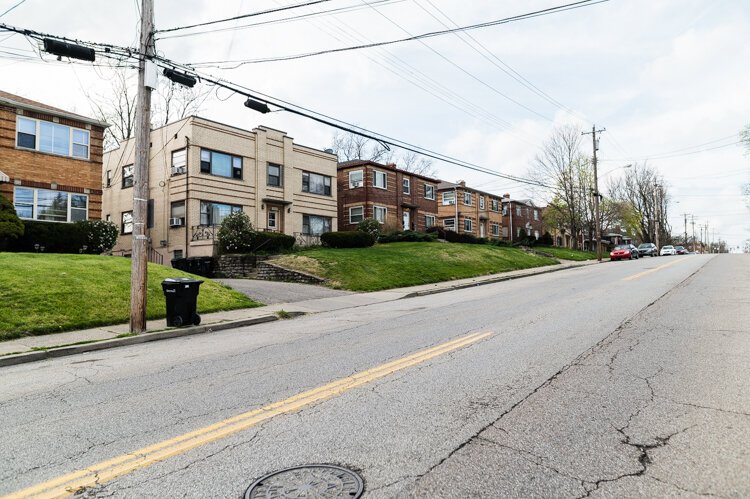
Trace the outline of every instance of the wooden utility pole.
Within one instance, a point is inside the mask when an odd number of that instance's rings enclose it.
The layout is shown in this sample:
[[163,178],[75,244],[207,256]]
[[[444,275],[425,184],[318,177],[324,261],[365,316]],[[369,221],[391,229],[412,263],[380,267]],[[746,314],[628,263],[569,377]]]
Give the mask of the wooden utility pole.
[[695,242],[696,244],[695,235],[695,230],[694,232],[695,226],[695,218],[692,214],[691,216],[692,234],[692,242],[693,240],[692,251],[694,252],[696,251]]
[[655,218],[655,243],[659,251],[660,249],[660,211],[661,206],[660,193],[660,185],[655,183],[654,196],[654,200],[655,206],[654,210]]
[[596,134],[606,131],[606,128],[597,130],[595,125],[594,125],[591,132],[583,132],[582,135],[592,134],[593,152],[594,182],[595,186],[594,194],[595,198],[595,210],[596,238],[596,250],[598,263],[602,261],[601,236],[600,209],[600,196],[598,186],[597,156],[598,142]]
[[683,214],[684,218],[684,243],[687,250],[689,246],[687,235],[687,218],[689,214],[685,213]]
[[142,0],[141,6],[140,46],[139,68],[135,146],[135,154],[133,180],[133,221],[132,244],[131,283],[130,333],[140,333],[146,330],[148,240],[146,229],[147,209],[149,193],[148,180],[149,168],[150,119],[151,97],[151,88],[146,85],[147,64],[153,64],[152,59],[155,52],[153,34],[154,29],[153,10],[153,0]]

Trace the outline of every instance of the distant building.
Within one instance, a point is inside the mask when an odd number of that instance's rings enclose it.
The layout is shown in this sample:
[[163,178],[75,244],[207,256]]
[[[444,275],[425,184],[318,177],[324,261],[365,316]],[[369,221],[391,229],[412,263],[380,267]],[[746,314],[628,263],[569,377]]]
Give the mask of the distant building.
[[12,201],[19,217],[24,220],[34,220],[56,222],[70,222],[101,218],[102,190],[101,176],[103,135],[106,124],[99,121],[5,92],[0,91],[0,194]]
[[354,160],[338,164],[338,210],[340,230],[354,230],[359,222],[366,218],[374,218],[382,224],[405,230],[424,231],[437,223],[437,188],[438,180],[399,169],[393,164],[385,164],[364,160]]
[[[218,228],[224,218],[232,212],[243,211],[249,215],[254,227],[258,230],[279,232],[294,236],[301,245],[318,242],[320,233],[337,230],[336,211],[336,155],[297,144],[284,132],[261,126],[250,131],[198,117],[189,117],[151,131],[147,233],[150,239],[150,254],[156,261],[188,256],[208,256],[213,254]],[[102,181],[104,185],[104,217],[118,224],[121,234],[113,251],[125,255],[130,254],[132,231],[134,138],[122,143],[118,149],[105,154]]]
[[439,200],[438,198],[440,224],[444,229],[458,232],[471,234],[477,237],[496,239],[501,239],[503,223],[501,212],[501,200],[500,196],[467,187],[465,182],[452,183],[443,181],[438,186]]
[[517,200],[513,200],[506,194],[503,198],[502,202],[503,232],[503,239],[513,242],[530,237],[537,239],[543,235],[546,229],[543,220],[543,207],[537,206],[531,199]]

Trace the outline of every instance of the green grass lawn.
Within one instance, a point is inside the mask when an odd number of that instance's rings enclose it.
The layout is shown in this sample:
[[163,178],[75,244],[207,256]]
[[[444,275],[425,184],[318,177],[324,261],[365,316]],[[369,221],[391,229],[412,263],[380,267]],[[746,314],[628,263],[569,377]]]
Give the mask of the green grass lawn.
[[327,248],[316,248],[285,256],[273,262],[286,267],[315,274],[330,280],[332,286],[357,291],[372,291],[437,282],[554,264],[559,263],[554,259],[528,253],[514,248],[439,242],[423,243],[400,242],[387,244],[379,244],[370,248],[337,249]]
[[[593,260],[597,258],[596,253],[597,252],[577,250],[559,247],[537,246],[532,248],[541,252],[550,254],[557,258],[567,260],[578,261]],[[608,253],[605,252],[605,256],[608,257]]]
[[[85,255],[17,253],[0,253],[0,340],[128,322],[129,314],[131,260],[127,258]],[[237,292],[228,289],[215,282],[199,277],[203,281],[198,298],[198,311],[202,313],[259,306],[260,304]],[[147,318],[154,319],[165,317],[165,302],[160,282],[167,277],[190,277],[192,275],[164,266],[149,263]]]

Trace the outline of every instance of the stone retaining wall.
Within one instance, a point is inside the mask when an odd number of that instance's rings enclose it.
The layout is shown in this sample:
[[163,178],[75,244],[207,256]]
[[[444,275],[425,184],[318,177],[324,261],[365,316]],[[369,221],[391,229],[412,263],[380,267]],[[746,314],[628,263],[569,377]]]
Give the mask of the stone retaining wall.
[[286,269],[266,261],[267,262],[258,262],[256,278],[265,280],[280,281],[314,284],[320,284],[325,282],[325,279],[312,275],[303,272]]
[[215,259],[215,266],[214,273],[216,277],[235,278],[243,278],[255,276],[258,262],[268,259],[268,256],[262,256],[243,254],[230,254],[226,255],[222,255]]

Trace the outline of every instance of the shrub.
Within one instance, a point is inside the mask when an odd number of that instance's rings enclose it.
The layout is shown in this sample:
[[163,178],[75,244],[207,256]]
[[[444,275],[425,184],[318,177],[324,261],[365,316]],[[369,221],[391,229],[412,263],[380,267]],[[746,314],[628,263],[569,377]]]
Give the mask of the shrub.
[[429,242],[437,240],[437,235],[433,233],[425,233],[413,231],[403,231],[385,235],[381,235],[378,240],[379,243],[408,242]]
[[364,232],[370,234],[375,241],[378,238],[381,232],[381,224],[376,219],[372,218],[367,218],[359,222],[356,228],[357,231]]
[[218,231],[217,236],[220,254],[235,253],[244,253],[249,252],[253,249],[254,243],[254,239],[257,233],[253,228],[249,217],[245,212],[240,211],[231,214],[224,218]]
[[339,232],[329,232],[321,235],[321,243],[325,246],[333,248],[352,248],[369,247],[373,245],[375,241],[374,237],[369,233],[361,231],[341,231]]
[[80,221],[75,223],[81,232],[87,248],[85,253],[98,254],[109,252],[115,246],[119,232],[118,226],[111,221],[99,220],[88,220],[86,221]]
[[428,228],[427,227],[426,233],[432,234],[436,235],[438,239],[445,239],[445,232],[446,232],[444,228],[437,226],[433,226]]
[[17,215],[13,204],[6,198],[0,195],[0,251],[12,241],[16,240],[24,234],[25,227],[23,223]]
[[545,231],[545,233],[537,240],[537,244],[539,245],[546,246],[553,246],[554,243],[552,235],[549,232]]
[[470,234],[464,233],[459,233],[454,231],[447,230],[445,233],[445,239],[450,242],[456,243],[473,244],[484,244],[487,240],[483,238],[478,238]]
[[29,252],[42,251],[46,253],[79,253],[84,245],[88,246],[82,225],[75,223],[63,223],[39,221],[24,221],[25,230],[23,235],[15,241],[11,241],[10,248],[13,251]]
[[269,253],[277,253],[291,250],[295,243],[295,237],[281,233],[273,232],[255,232],[251,242],[252,244],[252,252]]

